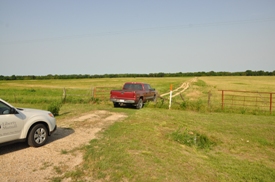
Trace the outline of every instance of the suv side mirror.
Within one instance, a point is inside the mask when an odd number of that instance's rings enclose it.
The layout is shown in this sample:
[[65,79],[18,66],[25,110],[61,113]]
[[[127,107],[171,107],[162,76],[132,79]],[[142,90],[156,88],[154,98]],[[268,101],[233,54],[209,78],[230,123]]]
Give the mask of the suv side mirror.
[[9,114],[17,114],[17,113],[16,109],[12,107],[11,109],[10,107]]

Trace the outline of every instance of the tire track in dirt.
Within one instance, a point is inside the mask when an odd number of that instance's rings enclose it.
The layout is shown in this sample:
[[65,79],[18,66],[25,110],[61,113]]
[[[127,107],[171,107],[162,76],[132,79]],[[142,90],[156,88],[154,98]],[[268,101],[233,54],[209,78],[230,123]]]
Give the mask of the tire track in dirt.
[[[197,82],[197,77],[194,78],[189,81],[185,82],[179,87],[174,90],[173,89],[173,93],[172,97],[174,97],[180,94],[189,88],[190,84],[194,82]],[[168,93],[161,94],[160,97],[163,97],[170,94],[170,92],[166,92]]]

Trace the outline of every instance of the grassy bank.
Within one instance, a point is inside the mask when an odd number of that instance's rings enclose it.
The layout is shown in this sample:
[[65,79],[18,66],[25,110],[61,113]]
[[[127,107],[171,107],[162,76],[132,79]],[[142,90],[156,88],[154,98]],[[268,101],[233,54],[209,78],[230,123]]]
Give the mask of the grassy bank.
[[[76,170],[71,176],[76,180],[85,179],[85,177],[93,177],[106,181],[274,181],[275,177],[275,141],[274,137],[275,125],[273,116],[261,116],[223,113],[199,113],[195,112],[155,109],[148,108],[140,110],[116,109],[115,112],[126,112],[129,117],[122,122],[115,123],[105,131],[100,139],[92,140],[89,145],[82,148],[85,152],[83,165]],[[199,145],[199,136],[203,136],[204,146]]]

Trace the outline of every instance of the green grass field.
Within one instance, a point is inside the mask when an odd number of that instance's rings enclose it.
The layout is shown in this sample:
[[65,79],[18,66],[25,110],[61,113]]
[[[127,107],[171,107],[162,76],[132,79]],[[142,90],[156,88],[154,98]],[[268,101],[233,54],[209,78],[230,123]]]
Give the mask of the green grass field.
[[[125,108],[113,108],[112,104],[108,101],[89,102],[77,95],[89,95],[92,87],[104,86],[120,88],[125,81],[139,81],[149,83],[161,93],[169,92],[170,83],[175,88],[193,78],[183,77],[177,78],[132,78],[61,80],[48,80],[0,81],[0,97],[18,107],[32,107],[45,109],[50,102],[62,99],[63,88],[67,88],[69,92],[73,92],[71,101],[62,105],[59,116],[57,116],[57,124],[64,122],[73,115],[99,109],[125,113],[128,117],[121,122],[114,123],[102,133],[100,138],[92,140],[89,145],[77,150],[83,151],[85,160],[76,170],[53,176],[52,181],[60,181],[69,177],[74,181],[85,181],[90,176],[99,181],[209,181],[275,181],[275,117],[274,113],[258,111],[258,108],[253,108],[246,112],[242,112],[237,108],[221,110],[221,90],[239,90],[265,92],[275,92],[275,77],[199,77],[197,82],[193,83],[182,95],[185,103],[179,96],[173,100],[181,104],[174,103],[169,111],[167,103],[161,103],[159,99],[157,103],[150,103],[140,110]],[[211,106],[208,105],[208,96],[211,90]],[[77,107],[77,113],[73,108]]]

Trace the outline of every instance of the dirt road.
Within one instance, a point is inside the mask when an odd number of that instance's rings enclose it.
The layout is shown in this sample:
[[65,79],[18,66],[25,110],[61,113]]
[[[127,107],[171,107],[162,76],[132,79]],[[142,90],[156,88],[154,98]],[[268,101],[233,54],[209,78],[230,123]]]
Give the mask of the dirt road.
[[[101,110],[99,111],[94,111],[69,120],[58,126],[57,130],[49,139],[47,144],[39,148],[28,147],[25,143],[18,143],[0,147],[0,181],[6,182],[23,181],[29,182],[30,181],[48,181],[52,177],[58,175],[56,169],[61,168],[70,171],[82,163],[83,157],[82,153],[77,150],[74,152],[66,152],[86,144],[91,140],[95,138],[97,133],[111,124],[117,121],[124,119],[127,116],[120,113],[117,113]],[[65,180],[70,182],[70,179]]]
[[[178,95],[188,89],[190,85],[190,83],[196,82],[197,81],[197,77],[194,78],[189,81],[185,82],[179,87],[173,90],[173,94],[172,97],[174,97]],[[160,97],[163,97],[170,94],[170,92],[166,92],[168,93],[161,94]]]

